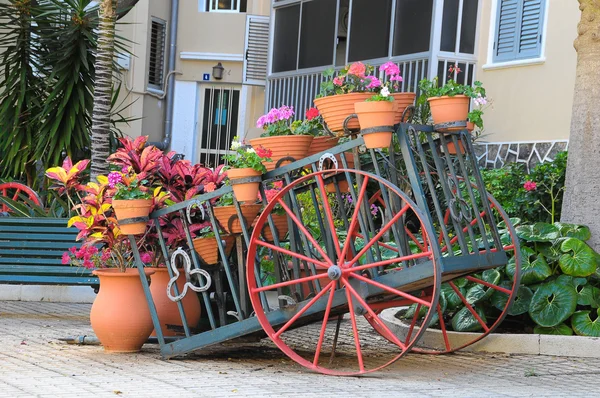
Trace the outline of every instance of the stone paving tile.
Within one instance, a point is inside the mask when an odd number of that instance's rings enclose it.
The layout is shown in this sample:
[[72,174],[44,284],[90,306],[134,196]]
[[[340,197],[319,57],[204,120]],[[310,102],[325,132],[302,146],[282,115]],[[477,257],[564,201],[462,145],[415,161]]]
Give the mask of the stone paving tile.
[[[410,354],[381,371],[364,377],[334,377],[311,373],[282,354],[267,340],[257,343],[219,346],[170,361],[161,360],[157,346],[146,345],[140,354],[107,354],[98,346],[74,346],[61,343],[59,338],[93,333],[88,320],[90,305],[50,303],[0,302],[0,398],[19,397],[220,397],[238,396],[283,397],[318,397],[327,395],[381,398],[391,396],[414,397],[582,397],[597,396],[600,385],[600,359],[494,354],[474,354],[462,353],[444,356]],[[373,339],[371,354],[378,355],[379,340]],[[359,332],[368,337],[365,326],[361,324]],[[575,392],[570,385],[578,385]]]

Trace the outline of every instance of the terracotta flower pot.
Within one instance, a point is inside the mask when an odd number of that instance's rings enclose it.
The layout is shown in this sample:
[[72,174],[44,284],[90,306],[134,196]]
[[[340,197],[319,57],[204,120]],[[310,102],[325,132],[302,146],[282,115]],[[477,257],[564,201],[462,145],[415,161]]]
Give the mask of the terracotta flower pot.
[[[341,179],[343,180],[338,180],[338,185],[339,189],[342,194],[347,193],[349,190],[349,185],[347,180],[345,179]],[[325,189],[327,193],[336,193],[337,191],[335,185],[336,184],[332,182],[325,185]]]
[[465,149],[463,143],[459,139],[458,144],[458,151],[455,145],[452,141],[447,142],[447,148],[448,154],[455,155],[459,153],[463,154],[465,153]]
[[475,124],[471,122],[467,122],[466,129],[470,132],[472,132],[475,128]]
[[336,146],[339,141],[339,137],[322,136],[320,137],[315,137],[313,140],[306,156],[311,156],[318,153],[323,152],[327,150]]
[[268,171],[274,170],[279,161],[284,158],[290,158],[290,161],[283,161],[282,164],[291,162],[292,160],[296,161],[305,158],[313,139],[313,137],[309,135],[290,135],[288,136],[280,136],[256,138],[249,141],[253,148],[256,149],[261,146],[272,151],[271,162],[263,162]]
[[[148,217],[153,201],[152,199],[134,199],[132,200],[113,200],[112,204],[117,220],[122,220],[139,217]],[[124,235],[132,235],[143,234],[146,230],[148,222],[143,221],[132,224],[123,224],[119,223],[119,228]]]
[[[201,237],[193,239],[193,245],[196,252],[206,264],[211,265],[218,263],[219,257],[219,251],[216,237]],[[225,241],[225,251],[227,256],[229,256],[234,246],[235,237],[231,235],[221,235],[221,239]]]
[[[106,351],[113,352],[137,352],[147,340],[153,329],[153,324],[140,279],[139,272],[135,267],[122,272],[117,269],[100,269],[92,272],[99,277],[101,288],[91,308],[90,319],[92,328]],[[146,276],[152,275],[154,270],[145,269]]]
[[[214,207],[213,210],[215,217],[219,223],[227,233],[236,234],[242,233],[242,229],[235,206],[231,205],[232,206],[224,206]],[[250,228],[262,208],[262,204],[253,204],[249,205],[240,205],[241,211],[246,223],[246,227]]]
[[[151,283],[150,288],[161,326],[163,335],[166,336],[175,336],[179,333],[168,328],[168,326],[176,326],[183,327],[183,325],[179,312],[177,303],[170,300],[167,294],[167,286],[170,280],[168,269],[165,267],[154,267],[149,269],[155,271],[151,278]],[[196,293],[192,290],[188,288],[187,293],[181,301],[184,308],[187,323],[190,328],[197,327],[201,314],[201,306]],[[186,282],[185,274],[183,270],[179,270],[180,274],[176,282],[180,294],[182,293]],[[156,332],[154,329],[150,336],[156,336]],[[172,287],[171,295],[175,296],[175,292]]]
[[464,95],[457,95],[453,97],[445,96],[428,98],[429,103],[434,124],[439,124],[458,121],[465,121],[467,118],[470,98]]
[[253,182],[237,183],[236,181],[243,178],[254,177],[260,177],[262,173],[251,168],[234,168],[226,171],[227,177],[230,179],[232,188],[236,199],[241,202],[246,202],[248,201],[253,202],[257,201],[260,182]]
[[365,146],[369,149],[382,148],[386,148],[390,146],[393,132],[378,132],[362,133],[365,129],[382,126],[392,126],[394,121],[395,114],[393,101],[370,101],[368,102],[357,102],[355,105],[355,110],[361,125],[361,133],[365,142]]
[[[347,117],[355,112],[354,107],[354,103],[359,102],[363,102],[374,95],[373,93],[348,93],[350,94],[333,95],[314,99],[314,103],[321,114],[329,129],[333,132],[343,132],[343,125],[344,121]],[[350,130],[357,130],[362,127],[357,119],[351,119],[347,126]]]
[[[313,279],[313,281],[302,282],[301,284],[302,286],[304,295],[307,295],[310,291],[309,284],[312,284],[316,291],[316,284]],[[301,263],[300,268],[300,276],[301,278],[313,275],[309,266],[309,270],[310,271],[306,272],[303,265]],[[327,268],[319,266],[320,265],[315,265],[316,269],[317,275],[327,273]],[[331,281],[330,279],[322,278],[318,280],[322,288]],[[291,264],[287,265],[291,268]]]
[[[280,241],[284,238],[287,233],[289,229],[288,223],[288,219],[287,215],[283,214],[271,214],[274,225],[277,230],[278,234],[278,238]],[[274,241],[274,237],[271,229],[268,223],[266,223],[264,228],[262,232],[265,239],[270,242]]]
[[395,114],[394,117],[394,125],[396,125],[402,121],[401,119],[404,112],[407,107],[413,105],[415,100],[416,94],[411,92],[405,92],[401,93],[393,93],[394,99]]

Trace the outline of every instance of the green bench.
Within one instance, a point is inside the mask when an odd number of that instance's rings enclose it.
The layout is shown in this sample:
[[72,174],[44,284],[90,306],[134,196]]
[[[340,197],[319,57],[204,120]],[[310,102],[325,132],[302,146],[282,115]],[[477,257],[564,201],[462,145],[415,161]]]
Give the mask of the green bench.
[[100,281],[86,269],[62,264],[61,260],[63,253],[73,246],[81,247],[81,244],[75,241],[78,232],[77,228],[67,228],[67,219],[0,217],[0,284],[70,285],[79,286],[91,286],[97,291]]

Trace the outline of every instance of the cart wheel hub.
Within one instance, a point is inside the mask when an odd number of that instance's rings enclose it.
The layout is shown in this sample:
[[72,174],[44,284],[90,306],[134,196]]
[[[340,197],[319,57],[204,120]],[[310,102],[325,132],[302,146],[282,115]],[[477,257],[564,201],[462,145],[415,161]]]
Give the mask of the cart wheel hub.
[[339,266],[335,265],[331,265],[333,266],[329,267],[327,272],[328,276],[331,280],[337,280],[341,277],[342,273],[342,272]]

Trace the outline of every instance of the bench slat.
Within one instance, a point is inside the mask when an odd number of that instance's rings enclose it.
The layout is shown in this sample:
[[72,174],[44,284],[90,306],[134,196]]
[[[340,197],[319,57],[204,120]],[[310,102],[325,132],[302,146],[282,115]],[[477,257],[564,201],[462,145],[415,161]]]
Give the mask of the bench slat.
[[62,259],[58,258],[42,258],[20,257],[0,257],[0,268],[4,264],[23,264],[44,265],[48,265],[67,266],[64,264],[62,264]]
[[63,275],[86,276],[90,276],[92,275],[90,270],[84,268],[71,266],[42,266],[20,265],[6,265],[2,264],[0,267],[0,274],[29,274],[33,273],[43,275]]
[[64,249],[66,250],[74,245],[75,242],[45,242],[23,241],[9,241],[11,242],[4,241],[0,241],[0,248],[27,248],[50,249]]
[[[46,257],[61,258],[63,253],[68,250],[63,249],[57,250],[45,250],[23,249],[0,249],[0,257],[14,258],[19,257],[31,257],[35,258],[40,257]],[[73,246],[79,247],[82,245],[79,243],[74,243]]]
[[0,217],[0,225],[9,225],[13,224],[16,225],[23,225],[23,224],[32,226],[36,225],[49,226],[57,226],[66,227],[68,219],[64,218],[38,218],[16,217]]
[[22,232],[29,233],[68,234],[77,235],[79,231],[77,228],[67,228],[66,225],[61,227],[45,226],[24,226],[6,225],[0,224],[0,232],[5,233],[17,233]]
[[23,240],[28,241],[63,241],[74,242],[76,235],[70,234],[64,234],[50,233],[46,234],[38,233],[25,233],[27,234],[19,233],[4,233],[0,232],[0,241],[19,241]]
[[51,285],[83,285],[81,286],[99,285],[99,280],[95,277],[77,277],[51,276],[43,275],[45,276],[27,275],[0,275],[0,283],[17,284],[28,284]]

